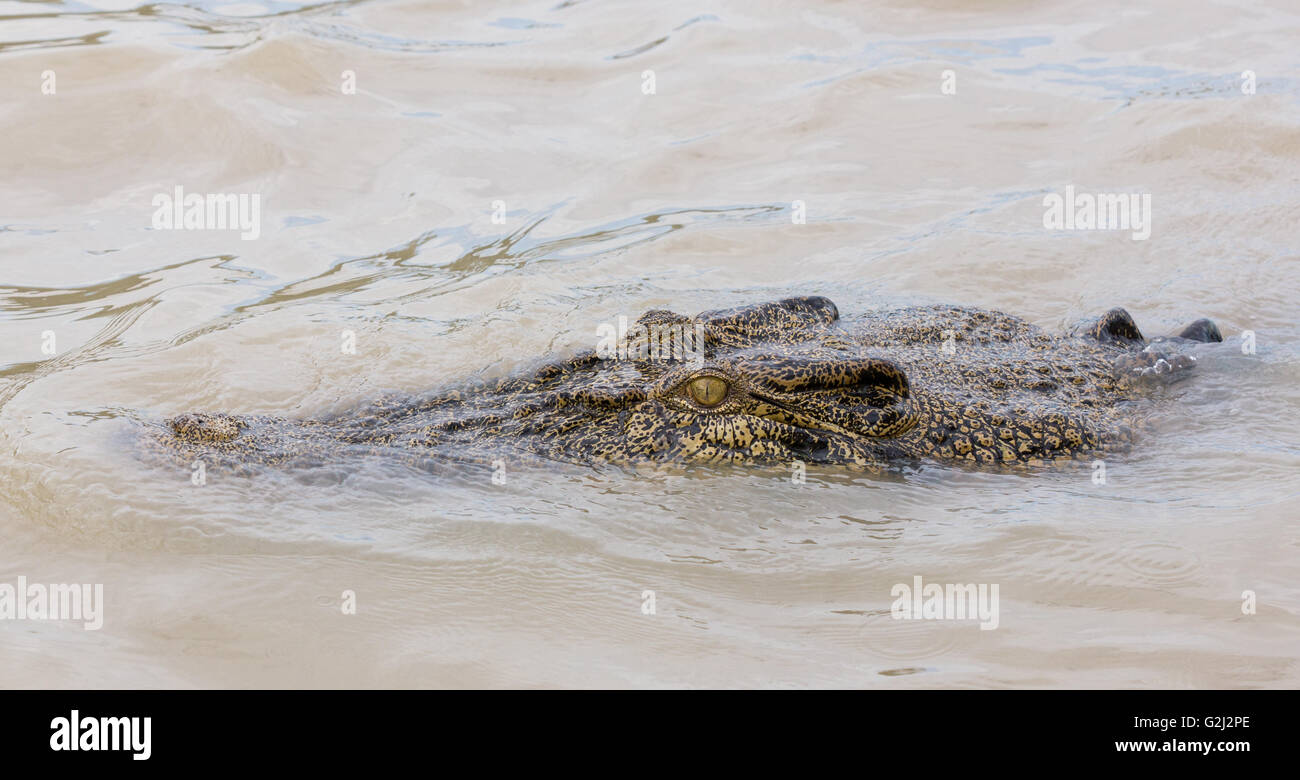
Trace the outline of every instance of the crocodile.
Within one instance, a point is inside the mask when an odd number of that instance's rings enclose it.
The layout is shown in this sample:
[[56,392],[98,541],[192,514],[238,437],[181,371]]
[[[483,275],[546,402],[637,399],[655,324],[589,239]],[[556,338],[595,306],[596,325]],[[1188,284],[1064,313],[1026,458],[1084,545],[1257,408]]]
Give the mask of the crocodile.
[[583,463],[777,464],[796,461],[876,471],[907,463],[938,461],[991,467],[1042,464],[1063,459],[1097,457],[1131,447],[1152,387],[1185,376],[1195,365],[1194,344],[1223,340],[1218,328],[1208,319],[1197,320],[1174,336],[1147,340],[1125,309],[1116,308],[1063,334],[1053,334],[1012,315],[985,309],[946,305],[908,306],[841,321],[836,305],[823,296],[804,296],[687,316],[664,310],[647,311],[625,335],[622,350],[591,349],[505,377],[417,395],[390,394],[342,414],[310,419],[200,412],[181,414],[155,426],[149,442],[174,457],[242,470],[327,464],[344,454],[395,456],[416,464],[505,461],[514,458]]

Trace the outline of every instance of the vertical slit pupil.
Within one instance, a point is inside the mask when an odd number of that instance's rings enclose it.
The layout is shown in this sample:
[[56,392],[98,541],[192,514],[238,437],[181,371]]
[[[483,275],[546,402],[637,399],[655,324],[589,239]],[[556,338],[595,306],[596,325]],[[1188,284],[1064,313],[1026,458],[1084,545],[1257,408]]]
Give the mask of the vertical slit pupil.
[[714,406],[722,402],[726,394],[727,387],[724,381],[715,377],[700,377],[691,381],[688,387],[691,397],[699,404],[705,406]]

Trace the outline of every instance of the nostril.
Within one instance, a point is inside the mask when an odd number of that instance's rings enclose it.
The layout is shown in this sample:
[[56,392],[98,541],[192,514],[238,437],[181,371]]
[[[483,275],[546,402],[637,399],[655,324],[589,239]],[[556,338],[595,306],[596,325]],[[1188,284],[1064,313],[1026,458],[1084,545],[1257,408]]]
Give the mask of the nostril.
[[179,436],[199,441],[220,442],[232,440],[238,436],[241,426],[236,418],[226,415],[214,415],[198,413],[191,413],[178,416],[169,421],[170,428]]

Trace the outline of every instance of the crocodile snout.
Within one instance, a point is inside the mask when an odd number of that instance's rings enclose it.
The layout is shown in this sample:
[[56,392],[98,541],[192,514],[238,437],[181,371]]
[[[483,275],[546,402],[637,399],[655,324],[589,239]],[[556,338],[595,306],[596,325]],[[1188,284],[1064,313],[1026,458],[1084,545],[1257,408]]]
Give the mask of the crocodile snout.
[[168,423],[175,434],[186,439],[199,442],[225,442],[235,439],[239,434],[242,426],[239,420],[231,415],[221,414],[189,413],[171,419]]

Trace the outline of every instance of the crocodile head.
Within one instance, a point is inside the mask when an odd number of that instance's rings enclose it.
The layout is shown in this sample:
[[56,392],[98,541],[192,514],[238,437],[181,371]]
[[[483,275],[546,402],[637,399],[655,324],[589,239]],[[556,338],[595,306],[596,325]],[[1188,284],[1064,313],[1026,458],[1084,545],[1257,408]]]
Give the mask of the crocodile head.
[[[401,454],[409,459],[489,462],[522,454],[572,462],[774,463],[796,461],[876,468],[908,457],[993,463],[1034,462],[1093,453],[1128,438],[1137,387],[1115,368],[1142,343],[1140,336],[1111,344],[1092,335],[1052,336],[1008,314],[940,305],[882,312],[844,325],[833,302],[821,297],[801,297],[687,317],[662,310],[647,312],[618,343],[491,383],[417,397],[389,397],[334,418],[305,420],[189,414],[171,420],[168,444],[192,457],[206,453],[236,463],[323,462],[344,452]],[[1127,316],[1110,312],[1100,326],[1114,331]]]

